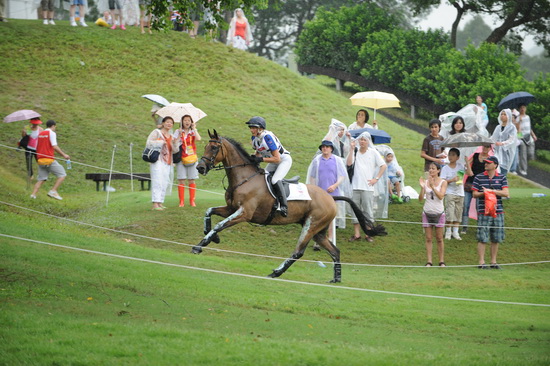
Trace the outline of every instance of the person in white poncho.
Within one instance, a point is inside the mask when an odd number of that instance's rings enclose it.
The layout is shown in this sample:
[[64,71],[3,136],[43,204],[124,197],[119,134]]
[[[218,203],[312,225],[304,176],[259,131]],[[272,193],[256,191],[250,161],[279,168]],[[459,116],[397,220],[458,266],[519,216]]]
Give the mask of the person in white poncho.
[[[309,166],[307,176],[306,183],[318,186],[324,190],[332,196],[341,196],[352,197],[352,191],[344,160],[338,156],[334,154],[334,146],[332,142],[328,140],[324,140],[319,147],[321,154],[315,156]],[[337,225],[341,228],[345,228],[345,201],[338,201]],[[330,224],[328,234],[329,240],[334,243],[333,226]]]
[[505,109],[500,112],[498,119],[499,125],[495,128],[491,137],[494,142],[495,140],[495,156],[498,158],[500,171],[501,175],[507,175],[508,172],[514,160],[517,149],[517,130],[512,119],[512,113],[510,109]]
[[[374,222],[375,198],[375,193],[378,197],[381,194],[387,204],[387,188],[386,163],[378,151],[373,146],[370,134],[368,132],[364,132],[351,142],[352,151],[349,155],[346,163],[348,167],[354,164],[354,172],[352,180],[353,196],[353,200],[361,209],[368,219]],[[356,241],[361,239],[361,228],[354,214],[352,212],[352,222],[354,225],[354,234],[349,241]],[[375,240],[366,235],[365,239],[370,242]],[[357,140],[359,143],[359,149],[354,153]],[[382,186],[375,190],[375,186],[381,182]]]

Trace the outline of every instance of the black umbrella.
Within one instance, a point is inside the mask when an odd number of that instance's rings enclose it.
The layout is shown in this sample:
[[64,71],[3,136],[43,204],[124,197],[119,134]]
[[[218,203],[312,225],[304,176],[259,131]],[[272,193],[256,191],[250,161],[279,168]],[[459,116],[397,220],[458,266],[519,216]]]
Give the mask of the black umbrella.
[[527,105],[530,103],[535,101],[537,99],[533,95],[527,92],[515,92],[508,95],[501,100],[498,106],[499,110],[510,108],[509,109],[519,108],[519,106],[523,104]]

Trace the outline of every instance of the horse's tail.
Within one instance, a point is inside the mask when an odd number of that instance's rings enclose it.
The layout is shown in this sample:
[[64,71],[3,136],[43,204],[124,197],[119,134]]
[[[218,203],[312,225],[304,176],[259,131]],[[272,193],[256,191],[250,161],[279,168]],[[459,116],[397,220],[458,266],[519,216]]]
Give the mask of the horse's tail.
[[347,197],[343,196],[333,196],[334,201],[345,201],[350,205],[354,212],[357,218],[362,229],[367,235],[372,236],[383,236],[387,235],[386,229],[383,225],[374,223],[366,217],[357,205],[353,200]]

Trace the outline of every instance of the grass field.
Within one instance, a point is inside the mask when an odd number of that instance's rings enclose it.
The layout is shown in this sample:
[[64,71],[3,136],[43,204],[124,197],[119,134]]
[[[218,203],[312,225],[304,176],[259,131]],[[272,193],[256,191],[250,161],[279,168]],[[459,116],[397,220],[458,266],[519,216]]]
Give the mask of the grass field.
[[[245,143],[249,137],[243,122],[252,115],[263,115],[292,152],[295,162],[291,174],[303,175],[332,117],[351,123],[355,113],[346,97],[261,58],[178,33],[142,35],[135,28],[125,32],[69,27],[66,22],[51,28],[25,20],[0,24],[0,68],[0,114],[4,116],[18,109],[30,108],[59,121],[58,144],[73,158],[73,168],[61,189],[64,201],[48,200],[45,186],[36,201],[29,199],[22,154],[14,149],[24,122],[0,125],[0,252],[0,365],[124,364],[205,365],[422,365],[428,363],[455,365],[546,365],[550,363],[550,292],[548,263],[511,265],[515,263],[549,261],[548,238],[548,222],[549,197],[531,198],[532,193],[548,193],[517,177],[511,177],[512,199],[506,202],[506,225],[511,228],[498,256],[504,270],[481,271],[476,268],[475,235],[471,229],[462,242],[446,242],[446,268],[426,268],[422,230],[417,224],[422,206],[416,201],[390,207],[390,217],[384,222],[389,234],[373,243],[347,243],[352,229],[338,230],[338,245],[342,252],[343,284],[328,286],[333,271],[327,254],[310,250],[278,280],[264,278],[291,253],[301,229],[297,226],[265,227],[241,224],[220,233],[221,244],[213,244],[200,255],[192,255],[189,248],[202,238],[203,214],[207,208],[223,204],[223,173],[213,172],[199,180],[198,207],[177,208],[176,194],[167,197],[167,211],[150,212],[150,192],[132,191],[129,182],[116,181],[107,205],[105,192],[95,192],[95,183],[83,180],[85,173],[109,168],[113,145],[117,145],[114,170],[129,171],[129,143],[134,143],[133,171],[147,172],[149,167],[138,158],[146,136],[153,127],[148,116],[150,104],[138,96],[154,92],[176,101],[195,103],[210,115],[198,124],[203,137],[210,128]],[[408,184],[415,186],[422,164],[418,153],[423,137],[382,118],[378,120],[394,138],[392,145],[407,174]]]

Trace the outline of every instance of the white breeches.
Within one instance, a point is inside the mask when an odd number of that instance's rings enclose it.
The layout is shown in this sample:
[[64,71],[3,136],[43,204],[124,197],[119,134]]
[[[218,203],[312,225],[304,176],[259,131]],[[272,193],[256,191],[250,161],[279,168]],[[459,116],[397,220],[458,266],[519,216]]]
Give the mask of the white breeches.
[[272,184],[274,184],[280,180],[284,178],[291,168],[292,164],[292,158],[290,154],[281,154],[281,162],[278,164],[271,163],[267,164],[265,170],[270,172],[272,175]]
[[159,159],[156,163],[150,164],[151,182],[152,202],[163,203],[166,195],[167,188],[171,182],[170,181],[171,166],[166,164]]

